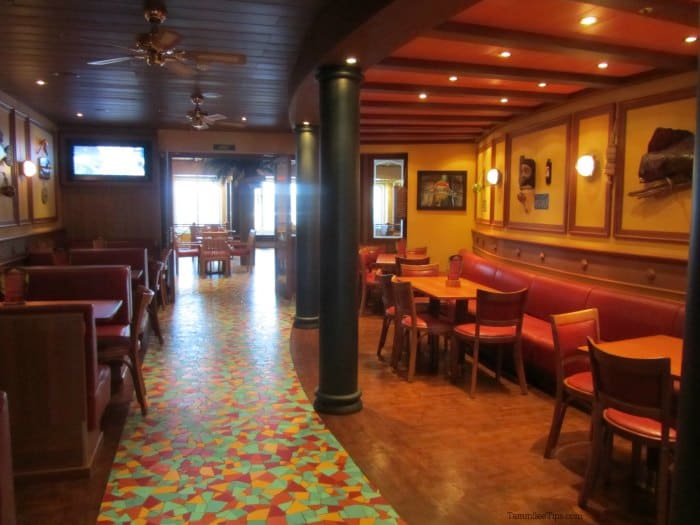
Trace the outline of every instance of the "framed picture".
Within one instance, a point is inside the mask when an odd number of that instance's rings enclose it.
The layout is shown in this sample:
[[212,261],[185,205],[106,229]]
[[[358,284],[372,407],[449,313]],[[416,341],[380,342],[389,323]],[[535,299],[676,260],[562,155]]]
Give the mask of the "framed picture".
[[521,155],[519,162],[519,185],[520,189],[533,189],[535,186],[535,181],[536,165],[534,159],[526,158]]
[[39,178],[44,179],[50,179],[51,175],[51,166],[49,157],[45,156],[41,156],[37,158],[38,168],[38,172]]
[[417,210],[466,210],[466,201],[467,171],[417,171]]

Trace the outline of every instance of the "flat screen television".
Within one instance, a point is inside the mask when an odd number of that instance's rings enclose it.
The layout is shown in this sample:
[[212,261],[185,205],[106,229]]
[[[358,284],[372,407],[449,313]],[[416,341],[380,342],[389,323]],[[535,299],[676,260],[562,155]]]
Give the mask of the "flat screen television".
[[144,140],[111,140],[80,139],[69,141],[67,145],[68,173],[70,181],[149,181],[151,172],[151,142]]

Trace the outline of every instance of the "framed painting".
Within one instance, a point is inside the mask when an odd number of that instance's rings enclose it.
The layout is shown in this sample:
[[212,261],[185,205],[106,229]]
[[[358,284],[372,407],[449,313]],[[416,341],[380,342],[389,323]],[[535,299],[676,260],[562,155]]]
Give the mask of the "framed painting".
[[466,210],[467,171],[431,171],[417,171],[417,210],[438,210],[442,211],[461,210]]

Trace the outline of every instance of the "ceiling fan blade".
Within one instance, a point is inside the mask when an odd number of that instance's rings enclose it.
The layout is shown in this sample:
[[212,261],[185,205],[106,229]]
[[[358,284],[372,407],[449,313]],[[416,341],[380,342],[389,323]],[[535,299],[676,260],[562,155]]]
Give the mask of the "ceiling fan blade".
[[88,62],[87,65],[99,66],[125,62],[139,57],[133,56],[126,56],[124,57],[119,57],[108,59],[93,61]]
[[160,29],[151,35],[151,43],[155,49],[162,51],[166,51],[170,50],[177,45],[181,38],[180,34],[174,31],[165,29]]
[[166,67],[172,70],[177,76],[184,77],[189,77],[193,76],[196,72],[195,70],[184,63],[178,60],[168,60]]
[[212,63],[228,64],[241,65],[246,64],[246,55],[238,53],[200,52],[192,51],[187,53],[188,58],[196,62],[197,66],[205,66]]
[[214,122],[228,118],[224,115],[220,114],[216,114],[208,115],[205,117],[208,122]]

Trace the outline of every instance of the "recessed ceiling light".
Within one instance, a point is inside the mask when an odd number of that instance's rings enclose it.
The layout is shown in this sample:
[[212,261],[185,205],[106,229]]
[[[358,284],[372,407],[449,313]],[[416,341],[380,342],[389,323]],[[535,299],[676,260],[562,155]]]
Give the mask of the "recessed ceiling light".
[[421,93],[417,96],[421,99],[427,99],[428,95],[429,94],[422,92],[424,93]]
[[500,102],[504,104],[507,103],[508,103],[509,99],[506,97],[502,97],[500,100]]
[[452,75],[447,79],[451,82],[456,82],[458,79],[459,78],[455,75]]
[[38,79],[37,81],[36,79],[36,84],[40,86],[43,86],[47,83],[42,79]]
[[598,21],[597,17],[593,16],[587,16],[580,19],[580,24],[586,26],[590,26],[594,24]]
[[697,41],[697,35],[691,35],[689,36],[688,36],[683,40],[687,43],[693,43]]
[[547,83],[545,82],[539,82],[537,85],[538,87],[543,88],[547,86]]
[[76,115],[76,117],[81,118],[85,115],[81,112],[77,112]]
[[351,65],[353,65],[357,63],[357,58],[353,56],[348,56],[345,60],[346,64]]
[[598,63],[597,66],[600,69],[607,69],[609,65],[608,63],[603,61],[603,62]]
[[306,121],[304,121],[301,123],[305,126],[309,126],[310,125],[310,121],[305,120]]
[[503,51],[499,53],[499,55],[502,58],[506,58],[511,57],[511,52],[506,50]]
[[241,116],[241,121],[245,121],[243,122],[247,121],[247,117],[245,116]]

